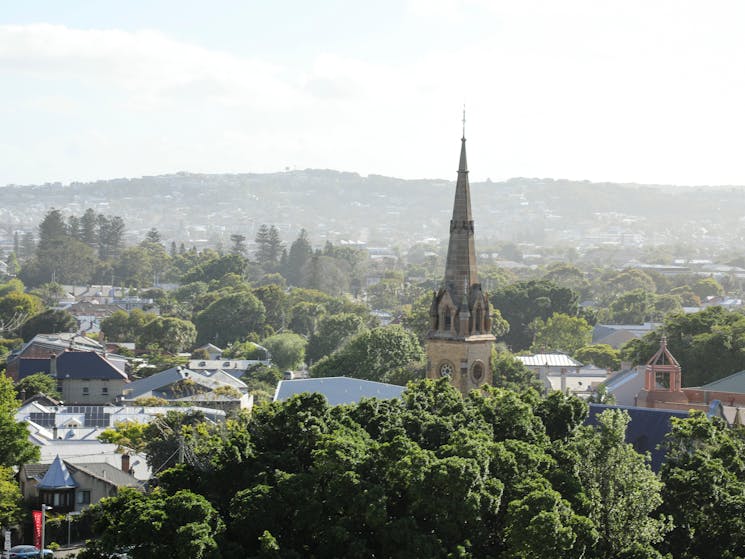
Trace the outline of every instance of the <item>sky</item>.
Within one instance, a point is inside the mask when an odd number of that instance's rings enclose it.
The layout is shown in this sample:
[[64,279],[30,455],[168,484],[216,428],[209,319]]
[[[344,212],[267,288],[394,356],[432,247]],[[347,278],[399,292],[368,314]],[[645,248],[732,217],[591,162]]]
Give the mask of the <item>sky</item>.
[[180,171],[214,173],[269,172],[312,167],[407,178],[456,178],[464,104],[471,180],[523,177],[687,185],[745,185],[742,141],[745,124],[745,1],[631,0],[380,0],[372,1],[136,0],[40,0],[5,3],[0,13],[0,185],[80,181],[172,173]]

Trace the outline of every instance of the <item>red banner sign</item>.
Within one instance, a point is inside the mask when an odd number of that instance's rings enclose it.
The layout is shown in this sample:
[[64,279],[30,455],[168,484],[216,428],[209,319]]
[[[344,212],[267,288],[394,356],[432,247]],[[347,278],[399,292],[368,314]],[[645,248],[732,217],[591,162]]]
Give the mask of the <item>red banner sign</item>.
[[33,520],[33,528],[34,536],[33,545],[37,547],[37,548],[41,548],[41,541],[42,519],[42,514],[43,514],[41,510],[32,510]]

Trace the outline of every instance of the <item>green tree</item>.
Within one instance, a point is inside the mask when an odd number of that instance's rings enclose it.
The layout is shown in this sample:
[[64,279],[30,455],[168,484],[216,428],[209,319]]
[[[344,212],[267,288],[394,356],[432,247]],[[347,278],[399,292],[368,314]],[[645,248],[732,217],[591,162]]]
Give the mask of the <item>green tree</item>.
[[277,367],[283,370],[297,368],[304,362],[305,356],[305,348],[308,342],[303,337],[296,334],[287,332],[273,335],[262,341],[262,345],[268,350],[272,361]]
[[232,234],[230,237],[232,244],[230,251],[231,254],[239,255],[245,257],[247,254],[246,238],[245,235],[237,234]]
[[521,361],[508,351],[499,351],[493,347],[492,352],[491,364],[493,375],[493,382],[495,387],[507,389],[517,392],[521,392],[526,389],[532,388],[539,391],[544,390],[544,386],[539,380],[535,372],[526,367]]
[[653,293],[640,289],[622,293],[612,300],[609,306],[606,321],[615,324],[641,324],[650,319],[654,312],[655,297]]
[[356,335],[364,329],[364,324],[362,320],[358,315],[350,313],[340,313],[342,314],[327,315],[322,317],[319,321],[315,332],[312,333],[308,341],[307,355],[309,360],[313,362],[317,361],[323,357],[331,354],[339,348],[343,346],[347,340]]
[[362,332],[353,337],[341,350],[318,361],[310,370],[313,377],[348,376],[369,380],[388,382],[399,368],[416,368],[416,364],[423,360],[424,354],[414,334],[405,330],[399,326],[385,326]]
[[708,277],[710,278],[702,278],[698,280],[691,286],[691,289],[702,301],[709,297],[724,295],[724,288],[714,278]]
[[188,350],[194,345],[196,338],[196,328],[192,322],[173,317],[158,317],[145,324],[139,337],[139,341],[142,346],[158,345],[164,351],[173,354],[179,353]]
[[663,485],[663,500],[662,511],[672,517],[674,528],[665,541],[664,550],[681,559],[705,559],[725,557],[742,557],[745,553],[745,431],[742,427],[730,428],[719,418],[707,418],[703,413],[697,413],[686,419],[672,418],[672,431],[667,436],[664,444],[666,455],[660,474]]
[[138,309],[133,309],[130,313],[122,310],[115,312],[101,322],[101,330],[106,340],[114,342],[132,342],[138,340],[143,332],[145,325],[157,318],[153,313],[149,313]]
[[563,351],[567,353],[573,353],[582,347],[590,343],[592,336],[592,328],[583,318],[575,317],[559,313],[555,313],[544,321],[540,318],[535,320],[530,326],[534,331],[534,341],[531,349],[538,352],[555,351]]
[[195,323],[198,331],[198,343],[206,343],[227,344],[245,338],[250,332],[260,333],[264,330],[266,312],[263,304],[251,293],[243,292],[222,297],[211,304],[196,316]]
[[0,525],[5,526],[13,526],[21,520],[22,505],[23,497],[21,493],[19,485],[16,479],[16,474],[11,467],[4,466],[0,466]]
[[49,309],[32,317],[24,323],[20,330],[20,334],[24,341],[29,341],[35,336],[40,333],[47,333],[76,332],[79,326],[77,320],[68,312],[64,310]]
[[307,262],[312,257],[312,249],[305,229],[301,229],[297,239],[291,244],[287,259],[286,268],[283,273],[290,285],[299,286],[302,284],[303,275],[302,271]]
[[19,467],[24,464],[37,461],[40,455],[39,449],[28,440],[28,432],[24,422],[16,422],[15,416],[18,406],[16,395],[12,380],[4,375],[0,375],[0,439],[3,443],[0,447],[0,467]]
[[527,349],[533,341],[533,334],[530,328],[530,324],[537,319],[545,320],[553,314],[558,313],[573,316],[577,315],[577,295],[570,289],[558,286],[552,282],[531,280],[510,285],[495,292],[491,297],[492,305],[501,312],[502,317],[509,323],[509,332],[504,336],[504,340],[513,351]]
[[17,328],[30,317],[40,313],[43,309],[43,303],[38,297],[25,293],[14,291],[0,297],[0,324],[7,324],[12,322],[16,319],[20,319],[17,324]]
[[35,395],[42,393],[53,398],[62,398],[57,390],[56,385],[56,380],[48,374],[43,372],[38,372],[25,377],[16,384],[15,389],[18,397],[30,398]]
[[220,516],[205,497],[186,490],[179,491],[172,495],[167,495],[158,489],[148,494],[129,488],[121,488],[117,496],[104,499],[98,505],[94,505],[87,514],[92,517],[98,538],[88,546],[80,557],[102,557],[124,550],[134,559],[144,559],[156,557],[170,557],[176,555],[199,559],[219,556],[217,540],[224,527]]
[[289,319],[289,299],[284,289],[278,285],[274,284],[268,284],[252,289],[252,292],[261,302],[266,310],[266,323],[277,331],[285,327]]
[[588,500],[586,504],[588,517],[593,521],[599,536],[593,556],[608,558],[645,557],[661,557],[655,548],[662,540],[671,527],[669,522],[656,512],[662,502],[661,491],[662,485],[648,465],[648,457],[638,454],[631,445],[625,442],[625,434],[629,418],[625,411],[607,410],[597,416],[598,431],[586,427],[569,445],[574,449],[572,456],[581,466],[576,471],[576,475]]
[[607,344],[594,344],[592,345],[587,345],[577,350],[574,355],[577,360],[585,364],[590,364],[613,371],[618,370],[621,365],[620,352]]

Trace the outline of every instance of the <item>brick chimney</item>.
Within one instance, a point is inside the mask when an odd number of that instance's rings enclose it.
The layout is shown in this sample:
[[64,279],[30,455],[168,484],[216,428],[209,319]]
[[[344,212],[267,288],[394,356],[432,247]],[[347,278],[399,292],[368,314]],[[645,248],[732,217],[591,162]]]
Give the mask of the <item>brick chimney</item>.
[[53,378],[57,378],[57,355],[53,354],[50,357],[50,374]]
[[130,455],[125,453],[126,454],[122,454],[121,459],[121,467],[122,471],[126,473],[130,473]]

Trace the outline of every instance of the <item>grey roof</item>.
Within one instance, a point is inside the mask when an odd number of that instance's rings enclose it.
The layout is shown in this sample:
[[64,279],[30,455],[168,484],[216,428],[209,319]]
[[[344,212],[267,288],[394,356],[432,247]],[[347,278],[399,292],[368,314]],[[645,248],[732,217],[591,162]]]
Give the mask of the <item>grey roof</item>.
[[125,390],[126,399],[131,400],[146,395],[152,395],[160,397],[169,397],[167,387],[184,380],[190,380],[210,391],[222,386],[228,386],[239,390],[248,388],[245,383],[234,377],[221,371],[207,374],[179,367],[174,367],[128,384]]
[[542,367],[546,366],[553,367],[581,367],[584,365],[567,355],[559,353],[551,353],[547,354],[539,354],[524,356],[516,356],[524,365]]
[[285,380],[279,381],[274,397],[274,401],[283,401],[295,395],[303,393],[319,393],[325,396],[330,405],[357,403],[363,398],[395,399],[401,396],[406,387],[395,385],[346,377],[330,377],[324,378]]
[[64,489],[78,487],[77,483],[71,475],[62,459],[58,455],[49,467],[37,486],[41,489]]
[[133,487],[139,487],[142,485],[139,480],[132,475],[115,466],[106,462],[85,462],[87,463],[68,464],[73,471],[77,470],[96,478],[120,487],[124,486]]
[[134,381],[127,385],[125,391],[127,398],[133,399],[172,384],[189,377],[192,371],[178,367],[174,367],[145,378]]
[[745,371],[741,371],[704,385],[700,387],[701,389],[720,392],[745,393]]

